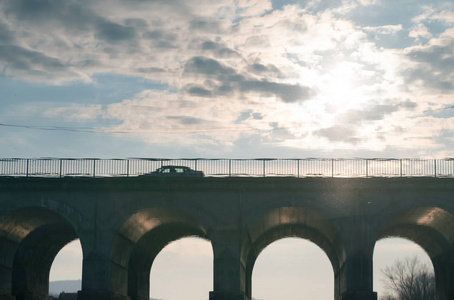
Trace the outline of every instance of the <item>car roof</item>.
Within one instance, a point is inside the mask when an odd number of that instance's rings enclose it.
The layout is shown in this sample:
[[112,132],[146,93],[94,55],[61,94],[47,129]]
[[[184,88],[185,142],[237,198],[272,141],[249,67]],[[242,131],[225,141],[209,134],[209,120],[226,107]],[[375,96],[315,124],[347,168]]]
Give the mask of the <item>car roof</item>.
[[171,165],[168,165],[160,167],[163,168],[188,168],[190,167],[184,166],[179,166]]

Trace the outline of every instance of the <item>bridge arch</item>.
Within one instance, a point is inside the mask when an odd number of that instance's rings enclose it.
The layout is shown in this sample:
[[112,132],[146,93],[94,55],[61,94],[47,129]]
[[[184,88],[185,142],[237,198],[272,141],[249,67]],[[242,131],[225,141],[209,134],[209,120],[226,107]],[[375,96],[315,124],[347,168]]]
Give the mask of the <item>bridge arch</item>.
[[75,227],[67,218],[56,212],[44,207],[31,206],[12,210],[0,215],[0,295],[13,296],[16,300],[25,299],[47,299],[49,284],[49,274],[54,258],[65,245],[79,237]]
[[439,207],[419,207],[390,215],[384,224],[379,235],[379,239],[390,237],[398,237],[405,238],[414,242],[423,248],[430,258],[434,267],[436,282],[436,294],[437,300],[443,300],[454,299],[454,288],[451,283],[454,279],[454,214]]
[[312,242],[322,249],[328,257],[331,263],[335,277],[335,297],[339,296],[340,284],[340,269],[342,264],[345,259],[345,251],[338,232],[326,217],[311,209],[300,207],[282,207],[268,212],[253,225],[248,229],[242,245],[241,258],[242,263],[245,270],[245,291],[250,300],[252,296],[252,272],[256,261],[260,253],[270,244],[280,239],[290,237],[297,237],[306,239]]
[[150,271],[154,260],[161,250],[169,243],[184,237],[195,236],[209,240],[207,230],[191,215],[178,209],[161,207],[141,209],[128,217],[119,229],[114,240],[111,251],[111,258],[113,269],[111,272],[111,280],[114,290],[121,291],[122,294],[127,295],[133,300],[149,300],[149,291]]

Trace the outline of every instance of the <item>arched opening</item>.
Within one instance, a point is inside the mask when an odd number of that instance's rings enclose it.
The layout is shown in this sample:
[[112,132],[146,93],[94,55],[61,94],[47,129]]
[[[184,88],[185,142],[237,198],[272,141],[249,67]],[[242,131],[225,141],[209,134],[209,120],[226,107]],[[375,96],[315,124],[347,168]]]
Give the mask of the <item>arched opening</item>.
[[151,208],[142,210],[129,217],[123,224],[119,230],[112,249],[111,258],[114,265],[117,271],[111,273],[111,279],[112,285],[116,291],[123,293],[128,296],[133,300],[148,300],[150,293],[150,271],[157,256],[165,246],[172,242],[185,237],[198,237],[204,239],[208,239],[207,232],[199,222],[190,215],[180,210],[160,207],[161,208]]
[[[432,263],[435,275],[436,289],[436,300],[443,300],[454,299],[454,288],[451,283],[454,278],[454,215],[444,209],[437,207],[420,207],[403,212],[391,215],[385,224],[379,236],[379,239],[394,237],[404,238],[411,241],[420,246],[427,255]],[[377,266],[373,266],[375,271]],[[417,248],[413,245],[412,247]]]
[[310,209],[298,207],[284,207],[269,212],[266,214],[248,230],[248,234],[243,243],[242,254],[242,259],[245,263],[245,290],[248,297],[251,298],[253,289],[252,274],[256,261],[262,251],[269,245],[278,240],[291,237],[296,237],[308,240],[318,246],[328,259],[331,265],[332,285],[333,294],[329,297],[335,299],[339,296],[342,289],[340,278],[340,267],[345,260],[345,251],[339,235],[336,229],[332,226],[327,218],[316,212]]
[[77,291],[81,290],[82,266],[82,262],[83,256],[80,242],[78,239],[69,243],[59,251],[52,264],[49,279],[49,295],[57,298],[62,292],[67,293],[77,293]]
[[333,299],[334,291],[334,275],[332,266],[324,251],[315,244],[307,240],[299,238],[285,238],[274,242],[266,247],[259,255],[255,264],[252,276],[252,280],[254,288],[252,292],[252,297],[256,299],[272,299],[277,300],[281,299],[296,300],[305,299],[320,300]]
[[18,209],[0,217],[0,257],[2,257],[0,264],[0,295],[10,295],[16,298],[16,300],[27,299],[46,299],[49,291],[49,276],[52,263],[58,252],[67,244],[73,240],[77,239],[77,235],[72,225],[63,217],[47,209],[39,207],[30,207],[28,208]]
[[210,241],[195,237],[186,237],[170,243],[158,254],[152,265],[150,276],[150,299],[156,299],[177,300],[182,299],[193,300],[206,299],[213,286],[213,251]]
[[[376,244],[374,250],[373,262],[374,268],[373,272],[374,280],[374,289],[377,293],[379,299],[384,299],[385,296],[389,295],[397,297],[396,293],[387,284],[388,281],[385,274],[387,268],[394,271],[398,264],[402,263],[406,266],[409,264],[413,264],[413,259],[417,260],[416,269],[416,275],[425,265],[431,274],[434,274],[434,270],[432,262],[429,256],[422,247],[412,241],[405,238],[395,237],[389,237],[379,240]],[[405,267],[403,274],[410,275],[410,270],[406,267]]]

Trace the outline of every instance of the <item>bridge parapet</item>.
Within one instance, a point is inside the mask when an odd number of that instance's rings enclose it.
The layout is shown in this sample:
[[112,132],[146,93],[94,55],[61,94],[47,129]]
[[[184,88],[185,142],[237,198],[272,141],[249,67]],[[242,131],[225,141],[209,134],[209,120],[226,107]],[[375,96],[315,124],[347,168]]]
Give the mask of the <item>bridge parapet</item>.
[[0,176],[45,177],[127,177],[140,176],[152,172],[165,165],[184,166],[204,172],[205,176],[216,177],[273,177],[277,176],[302,177],[454,177],[454,158],[440,159],[371,159],[359,158],[351,159],[317,158],[291,159],[260,158],[256,159],[178,159],[156,158],[107,159],[91,158],[34,158],[30,159],[20,158],[5,158],[0,160]]

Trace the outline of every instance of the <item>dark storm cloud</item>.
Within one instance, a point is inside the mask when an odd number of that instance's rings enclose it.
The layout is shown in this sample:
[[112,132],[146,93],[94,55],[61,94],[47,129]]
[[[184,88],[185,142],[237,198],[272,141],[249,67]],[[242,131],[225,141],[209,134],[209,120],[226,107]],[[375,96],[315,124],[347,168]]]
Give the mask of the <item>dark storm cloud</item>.
[[443,46],[434,45],[421,49],[414,49],[407,54],[407,57],[418,63],[417,67],[404,70],[403,74],[407,83],[412,83],[418,80],[422,81],[426,87],[430,87],[445,92],[449,92],[454,90],[453,78],[454,72],[454,42],[452,41]]

